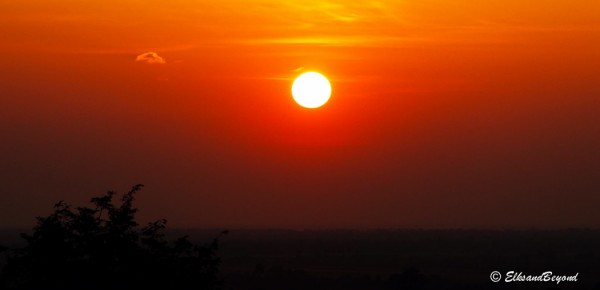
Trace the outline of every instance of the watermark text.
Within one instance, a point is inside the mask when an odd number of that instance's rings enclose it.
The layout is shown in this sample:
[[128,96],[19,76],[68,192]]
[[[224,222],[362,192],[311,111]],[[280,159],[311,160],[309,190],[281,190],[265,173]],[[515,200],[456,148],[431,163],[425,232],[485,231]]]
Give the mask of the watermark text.
[[490,275],[490,280],[493,282],[498,282],[503,281],[507,283],[516,282],[550,282],[558,284],[562,282],[577,282],[579,273],[576,273],[572,275],[568,275],[556,274],[551,271],[547,271],[540,274],[533,275],[515,271],[507,271],[504,276],[498,271],[493,271]]

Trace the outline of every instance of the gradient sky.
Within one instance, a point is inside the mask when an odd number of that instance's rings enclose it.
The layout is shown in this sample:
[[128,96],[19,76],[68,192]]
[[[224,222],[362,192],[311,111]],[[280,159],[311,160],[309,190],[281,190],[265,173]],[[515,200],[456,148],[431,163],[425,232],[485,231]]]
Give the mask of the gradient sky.
[[[138,182],[147,185],[138,198],[142,220],[166,217],[172,226],[261,227],[419,227],[431,228],[532,227],[600,227],[600,2],[595,0],[549,1],[496,0],[410,1],[256,0],[225,0],[117,1],[111,4],[97,0],[0,0],[0,226],[31,226],[35,216],[48,214],[56,201],[63,199],[78,205],[108,190],[125,191]],[[334,90],[330,102],[320,109],[308,110],[295,104],[290,93],[293,77],[314,69],[330,78]]]

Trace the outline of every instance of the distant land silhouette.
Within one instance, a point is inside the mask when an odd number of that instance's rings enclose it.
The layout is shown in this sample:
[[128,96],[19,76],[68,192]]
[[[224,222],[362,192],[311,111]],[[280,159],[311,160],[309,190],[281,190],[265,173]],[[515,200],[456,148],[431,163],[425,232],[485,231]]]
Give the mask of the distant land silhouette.
[[[541,230],[415,230],[390,229],[352,230],[233,229],[223,240],[219,229],[166,229],[166,220],[158,220],[140,228],[135,219],[136,209],[133,205],[135,195],[143,186],[137,185],[121,197],[119,205],[114,203],[115,192],[91,199],[92,207],[73,207],[62,201],[56,204],[51,215],[38,218],[38,224],[19,240],[16,230],[6,229],[0,232],[0,248],[3,253],[0,263],[2,267],[1,289],[218,289],[232,290],[369,289],[422,289],[600,289],[600,230],[589,229]],[[549,270],[558,275],[577,275],[577,282],[491,282],[490,275],[494,270],[503,274],[513,271],[535,276]]]

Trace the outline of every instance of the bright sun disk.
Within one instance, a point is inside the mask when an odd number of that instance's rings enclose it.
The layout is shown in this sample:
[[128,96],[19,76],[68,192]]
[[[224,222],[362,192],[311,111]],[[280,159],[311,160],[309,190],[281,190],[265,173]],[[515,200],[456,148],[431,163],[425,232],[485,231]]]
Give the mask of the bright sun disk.
[[322,106],[329,100],[331,93],[331,85],[327,78],[321,74],[316,72],[306,72],[296,78],[292,86],[292,95],[295,101],[300,105],[307,108],[317,108]]

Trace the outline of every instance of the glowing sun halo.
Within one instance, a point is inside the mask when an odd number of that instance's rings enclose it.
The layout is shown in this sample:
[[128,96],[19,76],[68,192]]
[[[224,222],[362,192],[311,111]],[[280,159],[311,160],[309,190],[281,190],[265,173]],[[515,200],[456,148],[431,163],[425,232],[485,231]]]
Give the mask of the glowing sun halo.
[[327,78],[321,74],[316,72],[306,72],[296,78],[292,86],[292,95],[295,101],[301,106],[308,108],[317,108],[325,104],[329,100],[331,93],[331,86]]

